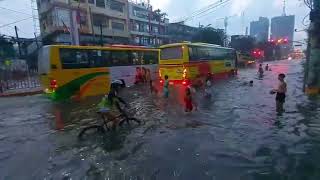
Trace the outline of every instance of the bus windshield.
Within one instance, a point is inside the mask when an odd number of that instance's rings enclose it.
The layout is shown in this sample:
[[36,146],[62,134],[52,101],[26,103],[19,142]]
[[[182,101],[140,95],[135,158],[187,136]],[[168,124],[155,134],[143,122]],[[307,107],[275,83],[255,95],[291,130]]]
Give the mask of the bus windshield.
[[164,60],[170,60],[183,59],[183,53],[182,46],[177,46],[179,47],[175,47],[163,48],[161,51],[161,58],[159,59]]

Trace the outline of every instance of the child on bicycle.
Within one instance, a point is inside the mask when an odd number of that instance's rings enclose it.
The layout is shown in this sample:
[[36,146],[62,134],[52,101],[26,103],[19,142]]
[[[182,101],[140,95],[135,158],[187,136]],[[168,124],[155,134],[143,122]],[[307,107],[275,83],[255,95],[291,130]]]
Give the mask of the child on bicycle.
[[126,102],[121,98],[118,96],[116,91],[115,88],[111,87],[109,94],[103,97],[100,103],[98,104],[99,110],[103,117],[111,122],[112,122],[112,127],[115,128],[119,123],[119,119],[118,121],[117,116],[121,115],[125,115],[124,111],[121,108],[120,103],[125,104],[123,105],[128,106]]

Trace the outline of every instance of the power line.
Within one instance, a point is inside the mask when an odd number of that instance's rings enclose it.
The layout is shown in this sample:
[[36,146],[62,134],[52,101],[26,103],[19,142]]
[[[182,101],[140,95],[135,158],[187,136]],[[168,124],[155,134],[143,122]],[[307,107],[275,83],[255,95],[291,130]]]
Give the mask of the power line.
[[12,23],[5,24],[0,26],[0,28],[2,28],[10,25],[15,24],[19,22],[21,22],[32,18],[34,17],[30,17],[26,18],[12,22]]
[[[213,10],[198,17],[199,18],[201,18],[206,16],[217,11],[219,9],[213,9]],[[222,4],[219,4],[223,7],[225,7],[225,6],[229,4],[227,3],[231,1],[228,1]],[[229,17],[232,17],[237,16],[235,15],[231,16]],[[221,19],[226,19],[224,18],[223,18]]]
[[232,0],[228,0],[222,1],[224,0],[220,0],[203,8],[192,13],[191,14],[190,16],[185,17],[181,18],[182,20],[177,22],[185,21],[183,22],[189,21],[198,16],[203,14],[204,13],[205,13],[222,5]]
[[[214,4],[214,6],[210,5],[209,8],[207,8],[197,13],[192,16],[189,17],[184,20],[185,21],[189,21],[195,18],[200,16],[201,17],[206,16],[204,15],[203,14],[205,13],[209,11],[210,11],[212,12],[207,13],[206,15],[211,13],[216,11],[218,7],[219,7],[231,1],[232,0],[226,0],[224,1],[220,0],[220,1]],[[212,11],[210,10],[214,10]]]
[[202,12],[202,11],[207,9],[208,8],[209,8],[214,5],[218,3],[219,3],[220,0],[216,2],[208,5],[200,9],[193,12],[187,16],[182,17],[179,19],[185,19],[197,13]]
[[18,11],[11,9],[6,8],[4,7],[0,7],[0,9],[6,10],[17,13],[26,15],[31,16],[33,15],[23,12],[19,11]]

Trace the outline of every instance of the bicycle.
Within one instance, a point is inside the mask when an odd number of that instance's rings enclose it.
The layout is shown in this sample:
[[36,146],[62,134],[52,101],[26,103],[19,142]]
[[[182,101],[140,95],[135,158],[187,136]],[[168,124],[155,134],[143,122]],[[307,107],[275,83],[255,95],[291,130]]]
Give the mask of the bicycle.
[[116,121],[114,120],[120,119],[118,126],[123,127],[122,126],[125,122],[129,125],[131,120],[139,124],[140,126],[141,122],[141,121],[136,118],[132,117],[129,117],[124,111],[120,112],[120,114],[114,118],[113,118],[109,120],[105,118],[104,114],[98,111],[97,114],[100,115],[103,122],[101,125],[93,125],[86,127],[79,132],[78,138],[82,138],[85,133],[90,130],[94,130],[94,129],[101,133],[106,133],[107,131],[116,130],[116,128],[117,126],[113,126],[113,128],[109,128],[108,123],[112,122],[113,123]]

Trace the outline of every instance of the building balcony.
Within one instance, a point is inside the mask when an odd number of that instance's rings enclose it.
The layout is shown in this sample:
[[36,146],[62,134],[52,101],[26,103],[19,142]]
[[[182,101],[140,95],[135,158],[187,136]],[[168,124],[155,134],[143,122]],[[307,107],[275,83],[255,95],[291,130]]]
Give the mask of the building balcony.
[[[133,15],[129,15],[129,19],[132,20],[139,21],[147,23],[149,23],[149,19],[141,18],[138,17]],[[165,26],[168,24],[164,22],[160,22],[160,23],[157,21],[151,20],[150,23],[154,25],[159,25],[160,24],[161,26]]]
[[169,37],[169,36],[165,34],[161,34],[153,32],[149,33],[151,32],[145,32],[135,31],[131,31],[129,32],[133,35],[143,36],[156,37],[160,37],[165,38]]
[[[124,30],[125,31],[120,30],[107,28],[105,27],[106,28],[102,28],[102,35],[105,36],[109,36],[113,37],[114,36],[119,37],[123,37],[128,38],[129,36],[129,32]],[[100,27],[96,26],[93,27],[94,31],[94,34],[99,35],[101,34],[101,30]]]

